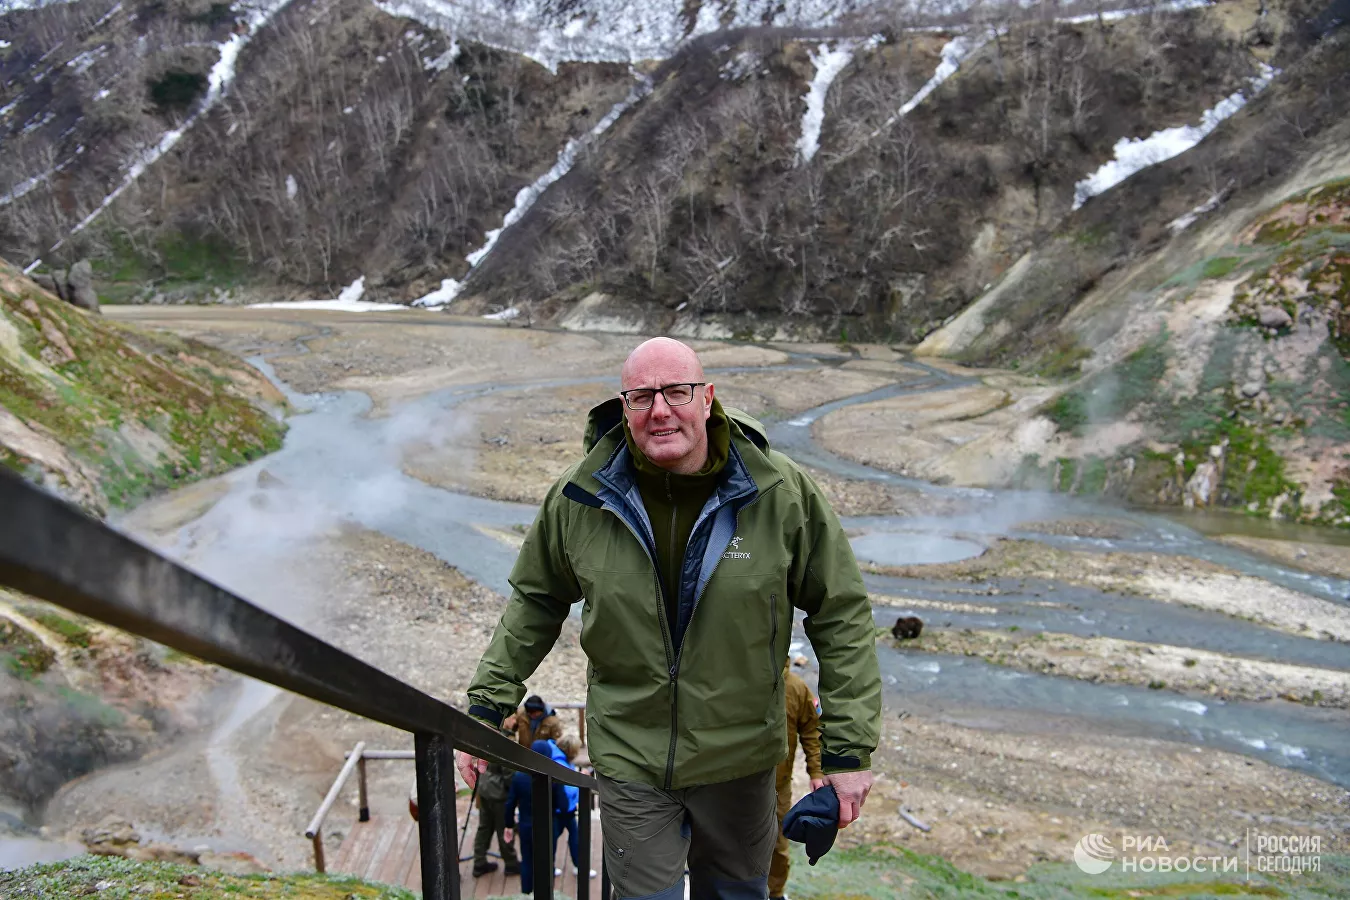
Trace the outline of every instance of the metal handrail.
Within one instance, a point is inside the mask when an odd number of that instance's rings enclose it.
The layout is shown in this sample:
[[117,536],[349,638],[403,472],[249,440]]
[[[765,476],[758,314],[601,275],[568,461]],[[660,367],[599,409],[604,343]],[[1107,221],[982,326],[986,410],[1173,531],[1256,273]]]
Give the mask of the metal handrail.
[[[0,469],[0,583],[191,655],[414,735],[420,815],[419,822],[424,897],[430,900],[459,900],[458,856],[453,844],[456,817],[452,747],[533,775],[535,802],[548,809],[552,779],[581,788],[586,809],[597,780],[540,756],[449,705],[331,645],[166,558],[4,469]],[[551,842],[536,843],[536,900],[552,897]],[[587,900],[588,880],[578,879],[578,900]],[[582,827],[582,840],[589,839],[589,827]]]

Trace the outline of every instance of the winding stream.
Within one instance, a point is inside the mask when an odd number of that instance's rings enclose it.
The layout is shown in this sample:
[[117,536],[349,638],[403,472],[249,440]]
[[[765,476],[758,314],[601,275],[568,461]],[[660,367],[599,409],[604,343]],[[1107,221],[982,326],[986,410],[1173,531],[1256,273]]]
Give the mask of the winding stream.
[[[249,360],[279,384],[297,410],[282,450],[230,475],[231,494],[179,534],[182,546],[228,527],[228,517],[266,493],[257,483],[263,469],[297,493],[318,519],[354,522],[434,554],[472,578],[504,594],[516,551],[475,526],[509,529],[532,522],[535,507],[468,496],[428,485],[401,472],[401,452],[410,432],[447,417],[464,401],[497,392],[617,381],[595,376],[448,388],[406,402],[384,418],[367,418],[371,399],[355,391],[304,396],[290,391],[263,357]],[[1345,714],[1287,703],[1222,703],[1172,692],[1108,685],[1013,671],[962,657],[907,654],[883,645],[880,649],[889,707],[924,710],[938,719],[1032,731],[1050,722],[1083,731],[1151,737],[1234,750],[1350,787],[1350,748],[1345,740]],[[914,393],[940,391],[971,382],[909,362],[916,377],[821,406],[770,426],[771,441],[795,458],[838,475],[899,484],[927,493],[965,499],[964,510],[941,518],[857,517],[844,522],[857,532],[858,555],[888,561],[929,562],[975,555],[994,537],[1010,534],[1072,549],[1148,551],[1201,558],[1325,599],[1346,602],[1350,583],[1291,570],[1215,542],[1164,518],[1067,497],[935,486],[843,460],[815,444],[810,424],[844,406]],[[1282,662],[1350,669],[1344,644],[1295,637],[1221,614],[1028,579],[994,580],[998,595],[971,595],[972,585],[868,576],[869,588],[883,594],[997,607],[997,614],[917,610],[926,619],[955,627],[1048,630],[1182,645]],[[1131,522],[1133,533],[1118,539],[1076,539],[1021,532],[1017,526],[1036,520],[1102,517]],[[785,368],[808,369],[830,363],[796,354]],[[878,607],[877,622],[887,626],[904,606]]]

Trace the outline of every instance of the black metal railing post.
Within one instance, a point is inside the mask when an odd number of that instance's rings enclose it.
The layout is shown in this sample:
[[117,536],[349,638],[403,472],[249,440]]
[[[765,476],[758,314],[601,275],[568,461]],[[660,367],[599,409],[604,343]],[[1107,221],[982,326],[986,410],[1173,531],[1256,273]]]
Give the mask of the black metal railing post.
[[529,864],[533,867],[534,885],[533,897],[537,900],[551,900],[553,891],[554,843],[553,805],[551,795],[551,779],[545,773],[532,773],[532,800],[534,827],[533,857]]
[[592,831],[592,821],[591,804],[592,792],[582,787],[579,791],[579,797],[577,809],[579,817],[579,854],[580,860],[578,864],[576,900],[589,900],[590,893],[589,889]]
[[460,900],[460,880],[459,862],[453,838],[456,831],[456,806],[453,755],[450,743],[443,734],[415,733],[416,773],[418,796],[418,816],[423,892],[423,900]]
[[607,864],[602,850],[601,883],[601,900],[610,900],[612,892],[611,884]]

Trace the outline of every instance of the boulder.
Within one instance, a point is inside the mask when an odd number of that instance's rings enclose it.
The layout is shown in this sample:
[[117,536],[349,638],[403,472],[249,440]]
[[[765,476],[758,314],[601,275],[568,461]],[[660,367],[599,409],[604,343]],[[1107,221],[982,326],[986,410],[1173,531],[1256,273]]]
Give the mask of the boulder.
[[892,629],[893,636],[899,640],[917,639],[920,635],[924,624],[918,617],[899,617]]
[[43,273],[31,275],[31,280],[44,290],[59,297],[60,292],[55,281],[51,275]]
[[96,314],[100,313],[98,297],[93,287],[93,275],[91,263],[85,258],[72,266],[67,276],[67,292],[66,299],[76,306]]
[[1241,384],[1240,391],[1243,397],[1248,398],[1254,398],[1261,394],[1263,386],[1260,382],[1254,381]]
[[50,277],[53,284],[53,293],[59,298],[68,302],[70,299],[69,290],[67,284],[67,277],[66,270],[62,269],[54,269]]
[[1292,327],[1293,319],[1286,310],[1281,307],[1261,307],[1258,311],[1258,321],[1262,327],[1282,329]]

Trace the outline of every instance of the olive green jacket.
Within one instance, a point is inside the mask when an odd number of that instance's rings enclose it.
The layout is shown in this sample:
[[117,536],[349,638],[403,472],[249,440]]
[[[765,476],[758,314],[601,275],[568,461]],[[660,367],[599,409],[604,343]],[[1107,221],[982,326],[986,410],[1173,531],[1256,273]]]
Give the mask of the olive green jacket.
[[824,772],[867,769],[880,732],[881,688],[870,603],[847,538],[817,485],[788,457],[770,449],[762,425],[737,410],[726,409],[733,425],[730,456],[719,484],[693,527],[681,572],[676,627],[668,628],[650,527],[632,471],[617,398],[591,410],[585,445],[588,453],[550,488],[511,574],[512,596],[469,687],[470,714],[495,725],[516,709],[530,677],[556,640],[573,603],[581,601],[581,645],[589,660],[587,720],[590,758],[597,771],[615,780],[638,781],[670,789],[722,782],[773,768],[787,756],[783,661],[788,654],[795,608],[807,613],[803,625],[818,659]]

